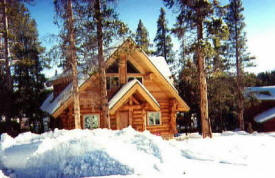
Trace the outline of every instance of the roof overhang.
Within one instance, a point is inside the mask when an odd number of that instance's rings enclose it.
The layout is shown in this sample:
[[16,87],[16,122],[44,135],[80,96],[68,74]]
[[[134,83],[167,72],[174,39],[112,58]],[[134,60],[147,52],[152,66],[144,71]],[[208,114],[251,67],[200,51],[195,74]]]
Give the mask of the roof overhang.
[[254,117],[254,120],[258,123],[262,123],[272,119],[275,119],[275,107],[272,108],[261,113]]

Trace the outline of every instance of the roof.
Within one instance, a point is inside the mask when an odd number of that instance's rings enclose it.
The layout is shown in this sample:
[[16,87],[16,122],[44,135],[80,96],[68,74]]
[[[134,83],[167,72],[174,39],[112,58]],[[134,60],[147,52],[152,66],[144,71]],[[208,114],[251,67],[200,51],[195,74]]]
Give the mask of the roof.
[[[104,58],[105,60],[109,59],[110,56],[124,43],[125,39],[118,39],[114,41],[113,42],[108,48],[104,49]],[[63,78],[70,76],[72,72],[70,71],[72,70],[66,70],[61,73],[54,76],[49,79],[48,82],[50,84],[52,84],[53,81]],[[82,73],[83,69],[79,67],[78,66],[78,71],[81,71],[78,73]]]
[[275,84],[274,86],[270,86],[254,87],[250,87],[246,88],[245,95],[246,93],[246,97],[247,95],[251,95],[255,97],[259,100],[275,100]]
[[171,77],[172,75],[168,65],[164,57],[160,56],[148,56],[148,57],[153,64],[165,78],[170,84],[174,86],[173,81],[173,79]]
[[[145,52],[141,50],[142,54],[144,54],[146,58],[146,64],[154,66],[153,71],[158,75],[162,76],[165,82],[164,83],[169,89],[173,95],[180,102],[181,107],[177,108],[181,111],[187,111],[190,109],[187,105],[178,94],[178,92],[174,86],[173,81],[170,77],[171,77],[171,73],[168,65],[163,57],[159,57],[153,56],[149,57]],[[40,109],[52,115],[66,102],[69,100],[72,93],[72,84],[70,83],[53,101],[53,95],[52,93],[43,103]],[[109,104],[111,109],[118,103],[119,99],[123,98],[123,94],[129,94],[131,86],[137,84],[137,89],[144,94],[144,95],[153,108],[158,109],[159,105],[156,100],[146,88],[139,82],[133,81],[133,83],[129,82],[123,86],[121,90],[111,99]],[[119,40],[111,47],[104,51],[105,56],[108,61],[111,57],[126,41],[134,43],[134,42],[131,38],[127,38],[129,39],[123,41]],[[90,77],[80,72],[79,75],[79,86],[85,83],[85,82]],[[67,71],[59,76],[62,78],[67,76],[71,73]],[[53,80],[59,80],[58,76],[56,76]]]
[[[50,114],[53,114],[62,104],[68,100],[72,93],[73,88],[72,85],[72,81],[55,99],[54,96],[53,92],[51,93],[43,103],[40,108],[41,110],[46,112]],[[88,77],[88,75],[80,74],[79,74],[79,80],[78,85],[79,87],[83,85],[83,84],[86,80]]]
[[[128,98],[130,96],[136,91],[139,91],[153,108],[157,110],[159,110],[160,105],[150,92],[146,89],[144,85],[140,83],[137,79],[135,79],[125,84],[112,98],[109,102],[109,107],[110,113],[111,113],[121,106]],[[146,95],[148,96],[145,96]]]
[[256,116],[255,116],[254,120],[259,123],[262,123],[275,118],[275,107],[272,108],[261,113]]

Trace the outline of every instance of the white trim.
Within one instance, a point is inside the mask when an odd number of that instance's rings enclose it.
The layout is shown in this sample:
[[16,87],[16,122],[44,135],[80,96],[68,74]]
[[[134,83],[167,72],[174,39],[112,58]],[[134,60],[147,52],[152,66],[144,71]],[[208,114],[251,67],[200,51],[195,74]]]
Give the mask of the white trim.
[[[161,112],[159,111],[147,111],[146,117],[147,121],[147,126],[158,126],[162,125]],[[160,118],[160,124],[155,124],[155,120],[154,119],[154,124],[152,125],[149,124],[149,114],[151,113],[159,113],[159,118],[160,116],[159,120]]]
[[85,116],[91,116],[95,115],[98,116],[98,128],[100,128],[100,114],[96,113],[91,113],[89,114],[84,114],[82,118],[83,120],[83,129],[88,129],[86,128],[85,127],[85,118],[84,120]]

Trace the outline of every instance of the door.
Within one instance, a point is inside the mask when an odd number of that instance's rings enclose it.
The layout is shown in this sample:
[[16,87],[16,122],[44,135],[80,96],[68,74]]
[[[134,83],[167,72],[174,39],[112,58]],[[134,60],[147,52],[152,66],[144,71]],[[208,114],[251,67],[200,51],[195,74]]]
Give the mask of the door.
[[121,129],[125,128],[129,126],[129,116],[128,111],[124,112],[120,112],[119,123],[119,128]]

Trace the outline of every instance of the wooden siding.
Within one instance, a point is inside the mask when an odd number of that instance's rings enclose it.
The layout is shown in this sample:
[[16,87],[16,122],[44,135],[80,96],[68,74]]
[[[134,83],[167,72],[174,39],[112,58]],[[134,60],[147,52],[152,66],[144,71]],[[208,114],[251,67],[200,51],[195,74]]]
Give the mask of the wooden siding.
[[[107,73],[106,76],[118,76],[120,81],[120,89],[127,81],[129,76],[142,77],[144,87],[150,92],[160,105],[161,119],[161,125],[148,126],[147,111],[154,111],[154,108],[152,108],[142,93],[137,91],[127,96],[123,102],[110,116],[111,129],[115,130],[119,128],[119,112],[129,112],[129,122],[132,127],[138,131],[142,131],[147,130],[154,134],[169,137],[177,132],[176,129],[176,118],[175,116],[177,111],[188,111],[188,107],[166,80],[151,64],[143,53],[137,52],[139,50],[135,50],[126,55],[115,55],[116,59],[111,57],[107,62],[107,66],[117,59],[119,60],[119,70],[117,74]],[[80,89],[80,99],[81,121],[81,125],[83,128],[83,115],[88,114],[101,114],[100,110],[99,81],[96,74],[86,81]],[[56,114],[61,122],[61,127],[65,129],[72,129],[74,128],[72,100]],[[138,69],[140,73],[127,73],[127,59]],[[119,87],[108,91],[108,96],[110,100]],[[55,86],[56,93],[60,93],[60,89],[66,87],[61,87]],[[103,128],[102,121],[100,119],[100,127]]]

